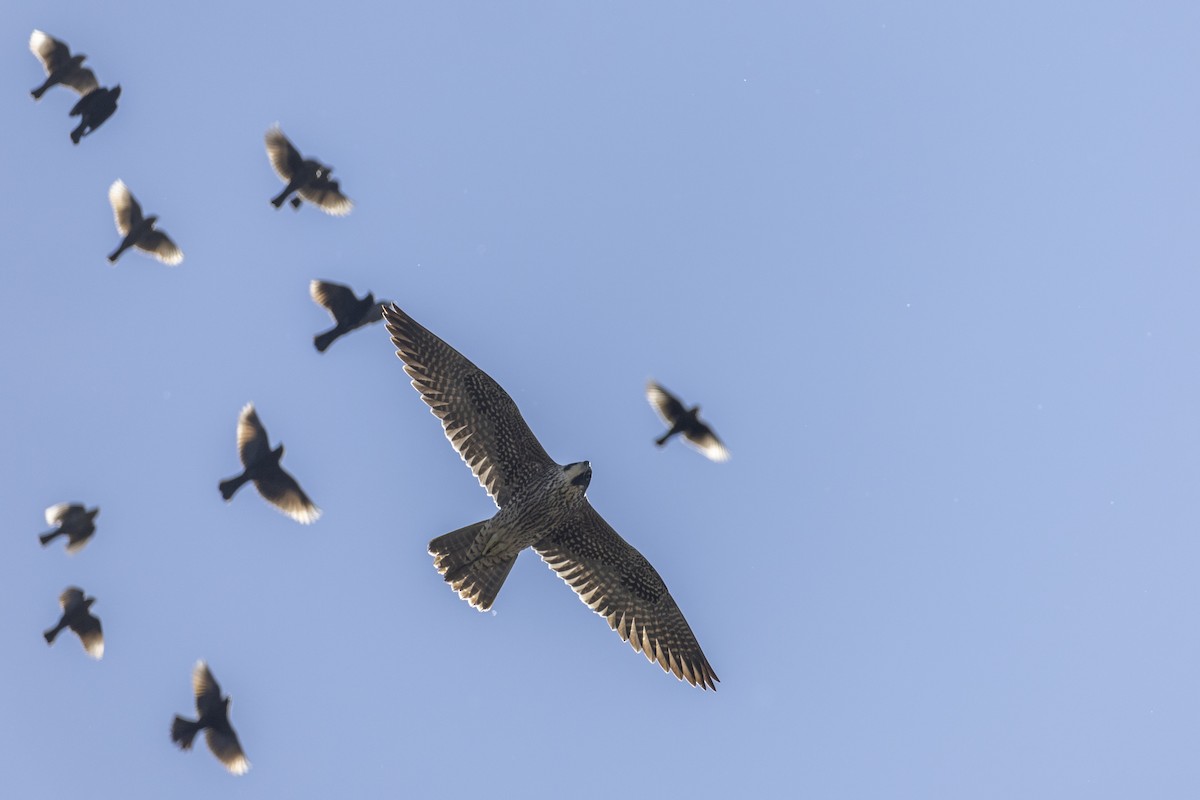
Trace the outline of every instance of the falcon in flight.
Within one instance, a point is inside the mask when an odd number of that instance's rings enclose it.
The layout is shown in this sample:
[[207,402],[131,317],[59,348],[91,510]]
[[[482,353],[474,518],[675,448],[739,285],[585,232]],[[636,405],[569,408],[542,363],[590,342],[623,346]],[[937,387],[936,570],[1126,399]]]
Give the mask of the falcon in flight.
[[220,687],[204,661],[198,661],[193,670],[193,691],[199,719],[192,721],[176,715],[171,726],[171,739],[183,750],[190,750],[195,737],[200,730],[204,730],[209,749],[232,774],[239,775],[245,774],[251,768],[228,717],[231,696],[222,697]]
[[100,621],[90,613],[90,608],[95,601],[95,597],[85,597],[84,591],[76,587],[68,587],[60,596],[59,601],[62,612],[61,618],[57,624],[43,633],[48,645],[53,643],[58,634],[65,628],[69,628],[78,635],[88,655],[97,660],[102,658],[104,651],[104,641]]
[[244,468],[241,474],[220,482],[219,488],[223,498],[228,502],[247,481],[252,481],[262,497],[286,515],[303,524],[308,524],[318,519],[322,512],[308,497],[293,477],[279,465],[285,448],[282,444],[271,450],[268,437],[252,403],[248,403],[241,412],[237,428],[237,443],[239,456]]
[[618,634],[663,669],[697,687],[715,689],[716,676],[682,614],[655,568],[592,508],[585,495],[593,471],[587,461],[560,465],[550,458],[526,424],[513,400],[492,378],[393,304],[384,310],[384,319],[404,368],[426,404],[442,422],[447,437],[500,510],[490,518],[433,539],[428,547],[438,570],[457,593],[479,611],[489,610],[520,552],[530,546],[597,613],[604,617]]
[[299,210],[302,198],[315,205],[327,214],[343,217],[353,209],[353,202],[341,192],[339,183],[331,178],[333,168],[314,159],[305,159],[277,126],[273,126],[265,135],[266,150],[270,162],[280,179],[286,183],[285,188],[270,202],[278,209],[294,191],[299,195],[291,200],[292,208]]
[[388,301],[376,301],[373,294],[369,292],[362,298],[357,298],[349,287],[340,284],[313,279],[310,284],[310,294],[314,302],[326,309],[335,321],[335,327],[314,337],[314,345],[319,352],[323,352],[338,338],[360,327],[381,321],[383,309]]
[[184,256],[178,246],[162,231],[154,228],[158,219],[157,215],[144,216],[140,205],[123,182],[118,179],[110,186],[109,195],[110,203],[113,209],[116,228],[124,238],[117,249],[107,257],[109,262],[115,264],[120,255],[132,247],[152,255],[161,262],[170,266],[175,266],[182,262]]
[[669,428],[667,432],[654,442],[660,447],[664,446],[669,438],[677,434],[682,434],[688,443],[713,461],[720,462],[728,460],[729,452],[707,424],[699,420],[698,415],[700,409],[698,405],[688,409],[680,400],[654,381],[650,381],[646,388],[646,395],[649,402]]

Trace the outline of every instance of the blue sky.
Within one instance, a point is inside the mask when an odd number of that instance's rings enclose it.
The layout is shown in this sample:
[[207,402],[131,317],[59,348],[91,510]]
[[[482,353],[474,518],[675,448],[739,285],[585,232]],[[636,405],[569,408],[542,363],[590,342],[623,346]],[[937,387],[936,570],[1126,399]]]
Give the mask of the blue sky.
[[[398,3],[16,3],[0,19],[7,190],[0,198],[5,264],[0,505],[0,635],[6,647],[0,743],[11,797],[364,797],[454,794],[883,797],[944,798],[1191,796],[1200,788],[1195,489],[1200,470],[1200,378],[1196,375],[1200,118],[1192,94],[1200,13],[1194,4],[1011,4],[987,10],[956,3]],[[591,502],[662,574],[722,681],[715,695],[681,684],[631,651],[533,554],[522,555],[490,615],[476,613],[443,585],[424,549],[429,538],[491,515],[493,507],[409,384],[381,325],[353,333],[319,356],[310,341],[330,320],[307,296],[314,277],[390,298],[500,381],[555,459],[592,461]],[[224,504],[216,483],[238,471],[234,425],[249,400],[323,518],[304,528],[246,491]],[[67,90],[29,99],[43,75],[26,42],[37,27],[84,52],[103,85],[123,85],[118,114],[74,148]],[[203,749],[183,755],[167,739],[172,715],[191,711],[190,669],[202,657],[233,699],[232,718],[254,769],[235,779]],[[261,139],[276,121],[302,152],[331,164],[356,209],[344,219],[268,205],[279,188]],[[187,254],[175,269],[130,252],[113,268],[103,258],[118,242],[106,190],[119,177]],[[702,408],[734,457],[715,465],[680,445],[652,446],[662,427],[642,395],[649,377]],[[95,595],[108,646],[98,664],[68,635],[48,649],[39,633],[57,619],[57,594],[72,583]],[[66,500],[101,506],[96,538],[76,557],[37,544],[44,507]]]

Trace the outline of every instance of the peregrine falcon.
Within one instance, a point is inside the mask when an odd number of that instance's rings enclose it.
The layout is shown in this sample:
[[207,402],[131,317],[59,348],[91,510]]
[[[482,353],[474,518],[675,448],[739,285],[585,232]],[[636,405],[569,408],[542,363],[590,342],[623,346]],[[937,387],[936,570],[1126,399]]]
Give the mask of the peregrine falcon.
[[664,446],[671,436],[682,433],[688,443],[713,461],[720,462],[728,460],[729,452],[708,425],[698,419],[699,405],[689,409],[678,399],[654,381],[650,381],[646,388],[647,399],[665,423],[669,426],[669,430],[654,442],[660,447]]
[[40,60],[47,75],[45,81],[38,87],[30,91],[36,101],[50,88],[56,85],[62,85],[72,89],[82,96],[99,87],[97,80],[91,69],[82,66],[82,62],[86,59],[86,55],[80,54],[71,55],[69,47],[64,43],[35,28],[30,38],[29,44],[31,52]]
[[389,301],[375,301],[373,293],[369,293],[359,300],[348,286],[314,279],[310,284],[310,294],[313,300],[327,310],[336,322],[335,327],[314,337],[314,345],[319,352],[323,352],[338,338],[360,327],[381,321],[383,308]]
[[81,504],[62,503],[47,508],[45,512],[46,523],[55,526],[55,529],[39,535],[42,546],[47,546],[51,541],[60,536],[67,536],[67,552],[73,554],[82,549],[96,531],[94,521],[99,511],[99,507],[88,510]]
[[80,116],[80,124],[69,134],[74,144],[78,144],[81,138],[97,130],[117,110],[117,101],[121,93],[121,85],[117,85],[110,89],[102,87],[93,89],[83,96],[69,112],[69,116]]
[[155,224],[158,219],[157,215],[144,216],[140,205],[123,182],[118,179],[109,188],[109,200],[113,209],[116,228],[123,238],[118,248],[107,257],[110,263],[115,263],[122,253],[131,247],[135,247],[152,255],[162,263],[173,266],[182,262],[184,256],[178,246],[163,232],[155,229]]
[[176,715],[171,726],[171,739],[183,750],[190,750],[197,733],[203,729],[210,750],[232,774],[241,775],[247,772],[250,766],[228,717],[231,696],[222,697],[220,688],[205,662],[201,660],[194,667],[192,684],[199,719],[192,721]]
[[296,192],[300,197],[292,199],[292,207],[299,210],[301,198],[312,203],[326,213],[335,216],[344,216],[352,210],[353,202],[341,192],[338,182],[330,178],[333,168],[313,159],[305,159],[276,125],[269,129],[265,136],[266,149],[270,162],[280,179],[286,183],[285,188],[270,202],[277,208],[281,207],[291,193]]
[[79,636],[85,650],[91,657],[98,660],[102,658],[104,651],[104,641],[100,621],[90,613],[90,607],[95,601],[95,597],[85,597],[83,590],[76,587],[69,587],[60,595],[59,602],[62,612],[58,624],[42,633],[48,644],[52,644],[59,632],[68,627]]
[[318,519],[322,512],[303,491],[295,479],[279,465],[285,449],[282,443],[272,451],[269,444],[268,435],[258,417],[253,403],[248,403],[241,412],[237,428],[237,442],[239,454],[244,470],[238,475],[220,482],[219,488],[223,498],[228,502],[243,484],[251,480],[262,497],[288,516],[305,525]]
[[393,304],[383,310],[389,333],[414,387],[442,424],[450,442],[497,505],[498,513],[487,519],[433,539],[428,547],[439,573],[464,600],[481,611],[489,609],[520,552],[529,546],[637,651],[695,687],[716,689],[717,677],[657,571],[591,507],[585,495],[593,471],[587,461],[559,465],[550,458],[526,424],[513,400],[492,378]]

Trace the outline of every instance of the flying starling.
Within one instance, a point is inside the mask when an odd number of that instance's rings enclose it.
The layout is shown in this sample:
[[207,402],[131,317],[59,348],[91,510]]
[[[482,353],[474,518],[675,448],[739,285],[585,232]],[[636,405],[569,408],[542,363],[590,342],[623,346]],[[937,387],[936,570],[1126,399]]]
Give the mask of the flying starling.
[[265,135],[266,150],[271,164],[278,175],[286,184],[282,192],[270,201],[277,208],[281,207],[291,193],[296,192],[299,196],[292,199],[292,207],[299,210],[301,198],[312,203],[326,213],[336,216],[344,216],[352,210],[353,202],[342,194],[338,182],[330,177],[334,168],[313,159],[305,159],[277,126],[273,126]]
[[82,54],[71,55],[69,47],[64,43],[35,28],[30,38],[29,45],[32,52],[41,62],[47,76],[42,84],[30,92],[36,101],[50,88],[56,85],[62,85],[72,89],[82,96],[99,87],[93,71],[81,65],[87,56]]
[[251,480],[262,497],[275,506],[286,515],[303,524],[314,522],[322,513],[302,490],[295,479],[279,465],[285,449],[281,443],[275,450],[270,449],[268,437],[252,403],[247,403],[240,415],[237,430],[237,441],[239,456],[244,468],[241,474],[220,482],[219,488],[224,499],[228,502],[242,485]]
[[117,107],[117,101],[121,93],[121,87],[117,85],[110,89],[102,87],[95,88],[83,95],[70,111],[69,116],[81,116],[80,124],[69,134],[73,143],[78,144],[81,138],[98,129],[115,111]]
[[150,254],[163,263],[172,266],[179,264],[183,259],[183,253],[175,243],[164,233],[154,227],[158,219],[157,215],[144,216],[141,207],[124,183],[119,179],[110,186],[109,199],[112,206],[117,230],[124,237],[118,248],[107,256],[109,263],[115,263],[123,252],[132,247]]
[[62,612],[59,622],[53,627],[44,631],[44,636],[48,644],[52,644],[57,636],[63,629],[68,627],[79,636],[85,650],[93,658],[98,660],[102,658],[104,651],[104,643],[100,620],[90,613],[90,607],[95,601],[95,597],[85,597],[83,590],[76,587],[69,587],[60,595],[59,602]]
[[171,729],[171,739],[183,750],[190,750],[197,733],[203,729],[210,750],[232,774],[241,775],[247,772],[250,766],[228,716],[231,696],[222,697],[220,688],[205,662],[201,659],[194,667],[192,685],[199,719],[194,721],[175,715]]
[[52,530],[39,535],[42,545],[47,546],[51,541],[60,536],[67,536],[67,552],[72,554],[79,552],[95,533],[94,521],[99,512],[99,507],[88,510],[81,504],[62,503],[47,508],[45,512],[46,523],[56,527]]
[[669,428],[665,434],[656,440],[656,444],[660,447],[664,446],[669,438],[681,433],[689,444],[712,460],[718,462],[726,461],[729,457],[728,451],[709,426],[698,419],[699,405],[687,409],[682,402],[657,383],[649,381],[646,388],[646,396],[652,406]]
[[360,327],[381,321],[383,308],[388,301],[375,301],[373,293],[368,292],[363,298],[357,298],[349,287],[339,284],[313,279],[310,284],[310,294],[313,300],[327,310],[336,322],[335,327],[314,337],[314,345],[318,351],[323,352],[338,338]]
[[433,539],[428,548],[446,582],[472,606],[482,611],[489,609],[520,552],[530,546],[567,582],[587,605],[603,617],[624,640],[677,677],[699,687],[715,689],[716,676],[679,609],[656,570],[593,509],[585,496],[593,471],[587,461],[560,465],[550,458],[526,424],[513,400],[492,378],[393,304],[383,311],[387,327],[414,387],[442,424],[449,440],[499,508],[495,516]]

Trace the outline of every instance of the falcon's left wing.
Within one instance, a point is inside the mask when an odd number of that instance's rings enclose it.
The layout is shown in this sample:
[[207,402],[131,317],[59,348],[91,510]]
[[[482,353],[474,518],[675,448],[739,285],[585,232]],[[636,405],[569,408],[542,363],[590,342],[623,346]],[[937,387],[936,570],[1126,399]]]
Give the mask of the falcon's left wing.
[[586,500],[571,521],[536,544],[534,548],[548,565],[576,591],[582,601],[607,620],[611,627],[637,651],[643,652],[650,661],[659,663],[663,669],[699,688],[715,690],[716,676],[685,619],[656,570],[637,550],[625,542]]

